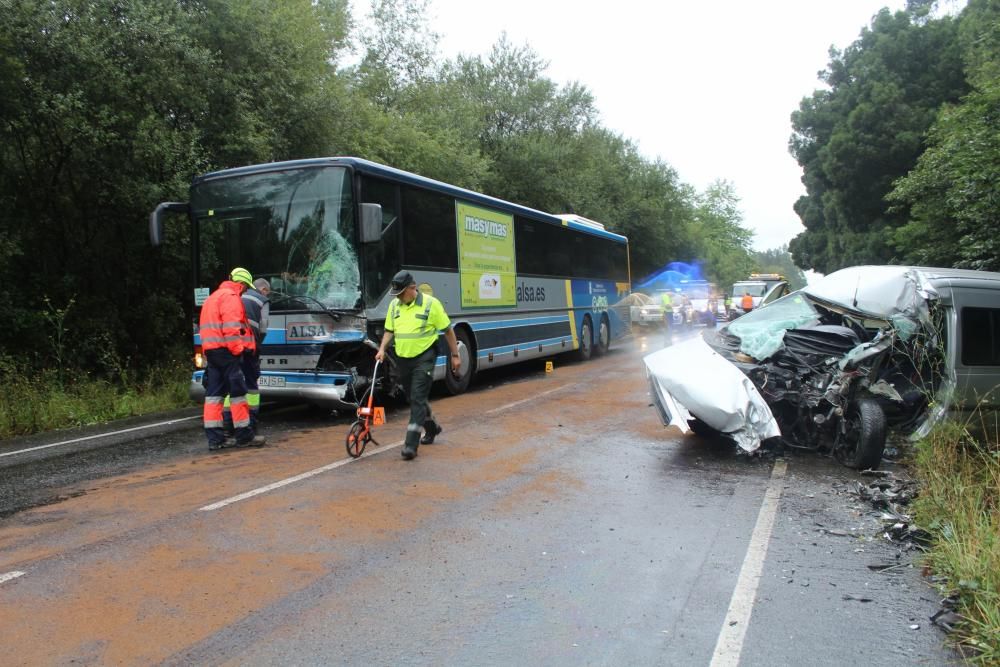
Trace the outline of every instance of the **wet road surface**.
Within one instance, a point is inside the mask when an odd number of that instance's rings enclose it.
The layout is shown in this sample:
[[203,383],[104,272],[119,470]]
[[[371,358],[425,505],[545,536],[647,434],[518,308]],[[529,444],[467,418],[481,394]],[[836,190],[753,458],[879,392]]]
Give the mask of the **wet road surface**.
[[[1,664],[498,664],[607,665],[640,664],[844,665],[946,664],[955,660],[928,619],[938,600],[905,554],[880,539],[873,514],[843,490],[855,474],[820,456],[798,453],[780,461],[737,455],[734,445],[664,430],[650,405],[640,357],[664,341],[655,333],[621,342],[605,357],[578,364],[556,357],[554,373],[544,373],[540,363],[483,375],[473,391],[458,397],[437,397],[433,406],[446,431],[411,463],[399,459],[406,412],[396,407],[376,434],[382,446],[357,462],[347,458],[343,442],[350,420],[302,410],[272,412],[267,421],[268,447],[208,453],[196,419],[120,437],[112,446],[84,443],[1,458],[0,621],[7,649]],[[732,610],[769,492],[777,502],[748,622]],[[721,635],[740,629],[738,650],[720,653]],[[0,454],[39,445],[39,440],[0,445]],[[888,562],[899,565],[876,573],[867,565]]]

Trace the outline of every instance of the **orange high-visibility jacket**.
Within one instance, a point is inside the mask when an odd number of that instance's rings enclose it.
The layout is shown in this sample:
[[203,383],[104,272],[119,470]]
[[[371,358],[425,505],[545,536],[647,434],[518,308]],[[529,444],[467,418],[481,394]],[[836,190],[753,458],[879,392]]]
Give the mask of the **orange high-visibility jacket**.
[[238,356],[244,351],[253,351],[255,347],[255,340],[251,329],[247,321],[241,297],[241,285],[232,281],[224,281],[206,300],[202,306],[200,318],[199,331],[203,350],[226,348],[234,355]]
[[754,305],[752,296],[748,294],[743,294],[741,306],[744,311],[748,311],[752,309]]

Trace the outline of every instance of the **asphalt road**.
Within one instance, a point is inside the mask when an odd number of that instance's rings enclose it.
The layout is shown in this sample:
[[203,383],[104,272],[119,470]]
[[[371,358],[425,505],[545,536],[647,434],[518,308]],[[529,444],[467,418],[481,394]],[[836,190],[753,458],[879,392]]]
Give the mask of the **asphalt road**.
[[365,457],[350,461],[342,444],[351,420],[314,411],[271,409],[265,413],[268,447],[208,453],[194,410],[95,429],[0,443],[0,623],[4,638],[0,664],[696,665],[950,664],[958,661],[928,618],[937,608],[938,596],[921,577],[912,552],[902,552],[882,538],[877,514],[846,491],[856,474],[821,456],[798,453],[780,459],[739,455],[734,445],[663,429],[650,405],[640,357],[665,341],[654,333],[619,343],[608,356],[579,364],[557,357],[551,374],[539,363],[484,375],[472,391],[459,397],[438,396],[433,405],[446,431],[411,463],[399,459],[406,410],[394,406]]

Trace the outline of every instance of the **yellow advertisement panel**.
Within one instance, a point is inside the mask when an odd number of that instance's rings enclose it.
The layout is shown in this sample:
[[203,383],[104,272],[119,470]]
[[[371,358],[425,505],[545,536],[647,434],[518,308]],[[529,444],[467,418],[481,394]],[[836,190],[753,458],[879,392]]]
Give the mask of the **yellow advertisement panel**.
[[463,202],[456,202],[456,217],[459,253],[459,266],[463,308],[479,307],[516,306],[514,234],[513,216]]

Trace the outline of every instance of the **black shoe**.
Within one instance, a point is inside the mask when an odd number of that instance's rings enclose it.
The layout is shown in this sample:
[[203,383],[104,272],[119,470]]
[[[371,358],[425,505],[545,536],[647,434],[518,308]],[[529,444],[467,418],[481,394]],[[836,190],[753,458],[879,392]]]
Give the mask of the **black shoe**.
[[435,422],[431,421],[425,425],[425,435],[420,439],[420,444],[432,444],[434,441],[436,436],[440,434],[443,430],[441,426]]
[[407,445],[402,449],[401,455],[404,460],[411,460],[417,456],[417,447]]
[[249,440],[235,443],[239,447],[260,447],[266,445],[267,440],[264,436],[256,435]]
[[233,438],[225,438],[222,442],[214,443],[209,443],[208,450],[213,451],[220,450],[225,448],[232,447],[237,444]]

